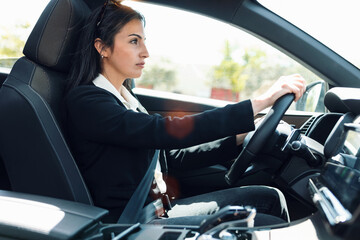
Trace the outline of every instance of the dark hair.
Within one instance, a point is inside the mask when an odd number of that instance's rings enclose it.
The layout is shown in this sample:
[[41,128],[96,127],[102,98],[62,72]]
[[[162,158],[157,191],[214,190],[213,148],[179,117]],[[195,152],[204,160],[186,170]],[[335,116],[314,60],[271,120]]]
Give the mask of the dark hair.
[[[114,4],[108,4],[104,10],[101,6],[93,11],[82,30],[76,51],[72,59],[72,63],[67,82],[67,91],[79,85],[86,85],[92,82],[98,75],[101,71],[101,57],[94,46],[94,41],[96,38],[100,38],[105,46],[113,50],[114,44],[114,37],[127,23],[134,19],[139,19],[145,26],[145,19],[140,13],[127,6],[122,5],[118,6]],[[131,81],[127,79],[123,84],[129,89]],[[100,24],[99,23],[100,14],[103,14]]]

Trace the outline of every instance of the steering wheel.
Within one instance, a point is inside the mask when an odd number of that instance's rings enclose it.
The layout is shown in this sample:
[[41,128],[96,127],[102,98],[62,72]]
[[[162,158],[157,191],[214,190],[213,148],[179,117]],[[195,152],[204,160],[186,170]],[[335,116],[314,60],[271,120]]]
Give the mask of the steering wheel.
[[225,176],[226,182],[230,185],[234,184],[238,179],[246,170],[253,160],[264,146],[266,142],[275,131],[277,126],[294,99],[294,94],[286,94],[278,99],[266,115],[252,136],[247,144],[243,149],[239,155],[235,160],[231,167]]

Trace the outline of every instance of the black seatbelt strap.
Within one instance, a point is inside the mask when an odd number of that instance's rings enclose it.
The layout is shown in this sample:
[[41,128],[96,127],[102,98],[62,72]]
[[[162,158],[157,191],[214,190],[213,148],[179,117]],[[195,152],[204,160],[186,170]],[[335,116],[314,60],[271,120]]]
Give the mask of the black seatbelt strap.
[[150,190],[151,185],[154,177],[154,173],[157,162],[159,155],[160,150],[157,149],[155,152],[149,167],[143,178],[130,199],[120,217],[118,221],[118,223],[123,223],[132,224],[137,223],[140,216],[139,216],[144,206],[144,204]]

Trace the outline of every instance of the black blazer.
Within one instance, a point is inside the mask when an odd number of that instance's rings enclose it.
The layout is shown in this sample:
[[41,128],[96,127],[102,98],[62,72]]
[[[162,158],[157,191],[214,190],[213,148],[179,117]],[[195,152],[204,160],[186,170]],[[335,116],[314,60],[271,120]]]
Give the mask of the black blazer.
[[249,100],[193,115],[180,118],[174,117],[165,117],[127,110],[123,104],[110,92],[92,85],[78,86],[70,91],[65,100],[67,112],[67,119],[66,126],[72,152],[96,205],[108,209],[112,214],[120,215],[125,206],[143,177],[149,165],[155,149],[162,149],[160,156],[161,167],[164,173],[178,169],[192,169],[215,164],[235,158],[239,152],[235,138],[236,134],[250,131],[254,129],[254,122],[252,107]]

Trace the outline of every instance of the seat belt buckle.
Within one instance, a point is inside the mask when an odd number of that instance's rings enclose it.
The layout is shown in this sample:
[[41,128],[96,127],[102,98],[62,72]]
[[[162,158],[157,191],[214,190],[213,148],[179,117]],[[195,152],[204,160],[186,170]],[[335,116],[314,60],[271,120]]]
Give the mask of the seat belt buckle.
[[169,195],[165,194],[167,193],[162,193],[161,196],[161,200],[163,203],[165,210],[168,211],[172,209],[172,206],[170,200]]
[[163,193],[161,195],[161,199],[165,210],[168,211],[172,209],[172,207],[169,196],[167,195],[169,194]]
[[166,193],[164,195],[162,192],[159,199],[153,202],[153,204],[155,208],[155,215],[160,218],[168,218],[168,216],[167,212],[172,209],[172,206],[169,197]]
[[166,215],[166,211],[164,207],[161,199],[158,199],[153,202],[153,206],[155,207],[155,216],[158,217],[164,217],[162,216]]

